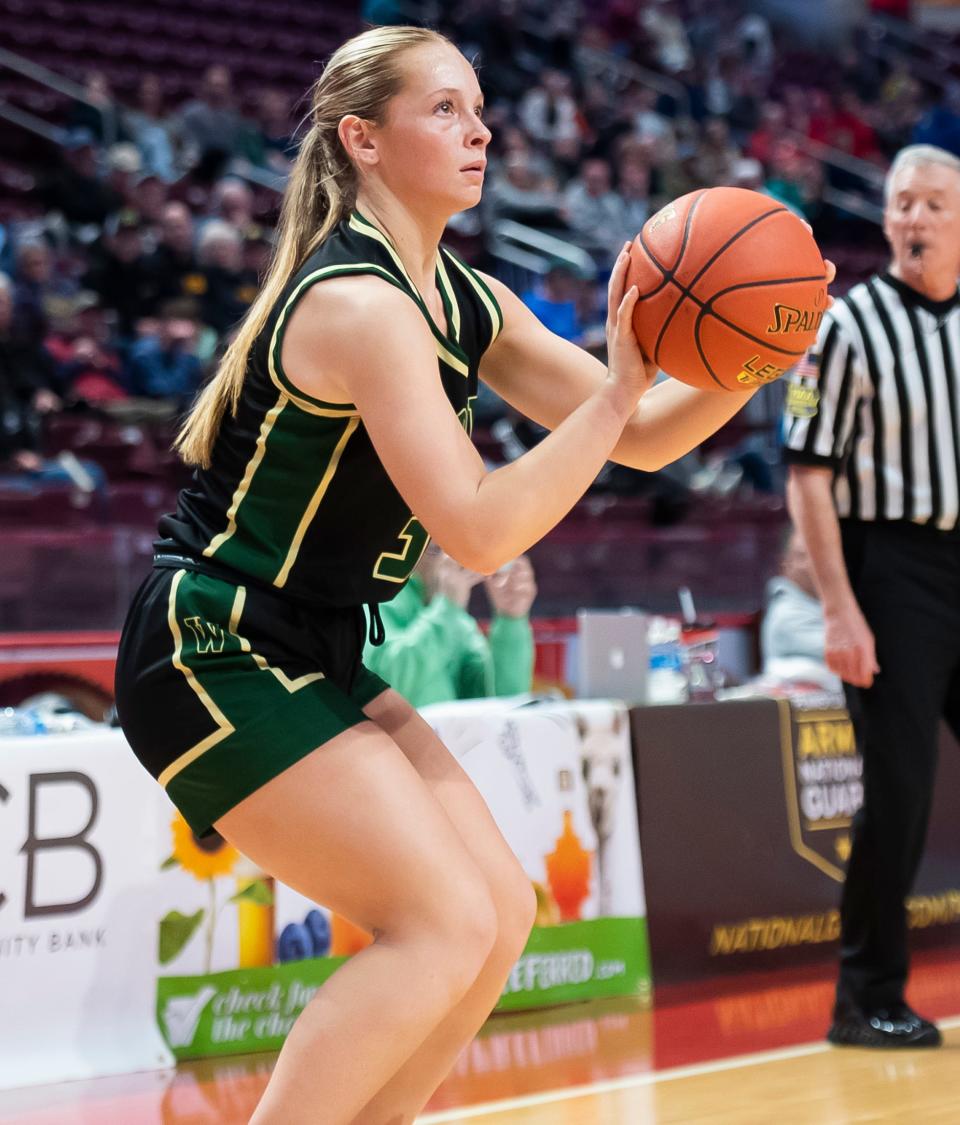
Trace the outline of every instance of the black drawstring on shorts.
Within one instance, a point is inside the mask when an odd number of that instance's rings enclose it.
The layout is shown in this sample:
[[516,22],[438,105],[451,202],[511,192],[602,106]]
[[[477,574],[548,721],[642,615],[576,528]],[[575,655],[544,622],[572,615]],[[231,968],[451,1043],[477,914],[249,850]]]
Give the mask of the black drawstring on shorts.
[[383,644],[385,639],[385,631],[377,603],[368,603],[367,607],[369,615],[369,638],[370,642],[373,646],[377,647]]

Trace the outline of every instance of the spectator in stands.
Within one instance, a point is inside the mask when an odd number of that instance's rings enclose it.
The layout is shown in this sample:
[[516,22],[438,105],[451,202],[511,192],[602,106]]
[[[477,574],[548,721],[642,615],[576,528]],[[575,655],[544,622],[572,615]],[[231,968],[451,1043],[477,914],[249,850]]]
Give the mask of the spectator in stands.
[[56,389],[56,377],[53,362],[43,348],[34,343],[19,338],[12,332],[14,317],[14,298],[12,281],[6,274],[0,274],[0,461],[20,470],[37,470],[42,462],[37,452],[42,415],[59,410],[62,404]]
[[86,129],[99,145],[109,146],[121,139],[123,131],[120,109],[115,100],[107,77],[102,71],[94,70],[87,73],[84,84],[84,100],[73,101],[66,124],[69,129]]
[[883,81],[875,107],[875,127],[880,143],[888,157],[911,142],[913,131],[923,112],[923,93],[921,85],[912,74],[907,63],[902,61],[895,64]]
[[107,165],[108,171],[107,184],[123,201],[123,206],[132,207],[136,205],[136,192],[138,180],[142,169],[142,161],[139,151],[135,145],[129,142],[117,142],[107,151]]
[[676,74],[689,70],[693,63],[693,55],[684,25],[681,9],[675,0],[660,0],[655,4],[642,6],[639,17],[639,24],[654,45],[655,57],[658,66],[667,73]]
[[14,332],[19,339],[29,344],[40,345],[46,333],[48,324],[45,302],[52,293],[52,256],[48,245],[40,240],[31,240],[20,243],[15,252],[16,265],[13,318]]
[[812,110],[807,134],[812,139],[864,160],[878,159],[879,149],[873,130],[864,118],[863,107],[853,91],[843,91],[835,98],[825,90],[814,90],[809,93]]
[[582,131],[580,114],[572,92],[571,76],[567,73],[551,69],[543,69],[539,83],[525,94],[519,103],[519,117],[523,126],[531,137],[551,148],[558,141],[579,142]]
[[[386,638],[382,646],[365,645],[363,663],[380,676],[389,676],[392,686],[417,708],[433,702],[529,692],[532,685],[534,647],[529,615],[537,591],[532,566],[524,555],[487,578],[467,570],[431,543],[408,583],[392,601],[380,604]],[[494,615],[487,638],[467,609],[472,588],[482,582]]]
[[586,144],[593,153],[606,154],[624,126],[621,104],[622,95],[613,91],[608,84],[598,79],[587,78],[584,82],[580,103]]
[[165,182],[170,182],[176,178],[175,153],[175,124],[165,110],[161,83],[157,75],[148,73],[142,76],[138,88],[137,105],[124,114],[124,126],[131,139],[138,149],[142,158],[144,171],[155,175]]
[[238,323],[256,295],[256,287],[246,283],[243,273],[243,240],[238,230],[230,224],[220,219],[212,219],[203,227],[198,248],[198,259],[201,273],[205,280],[204,290],[200,304],[200,318],[221,336]]
[[51,331],[45,342],[45,347],[57,366],[59,382],[64,389],[64,396],[71,403],[81,402],[97,406],[127,399],[128,394],[121,356],[111,339],[111,329],[105,309],[101,307],[94,291],[82,290],[72,297],[58,298],[51,302]]
[[145,243],[150,250],[154,249],[162,230],[164,210],[168,201],[168,188],[166,182],[154,172],[147,170],[138,177],[135,190],[133,208],[139,215],[143,224]]
[[207,69],[199,97],[187,103],[181,110],[179,124],[187,152],[186,157],[196,176],[207,181],[216,176],[231,157],[241,153],[248,134],[248,129],[235,104],[232,74],[228,67],[215,63]]
[[202,364],[195,351],[199,333],[196,305],[190,300],[178,299],[167,302],[161,309],[156,333],[139,340],[130,351],[130,387],[133,395],[167,400],[178,410],[187,406],[199,388],[203,373]]
[[232,226],[236,231],[241,233],[254,222],[254,196],[249,186],[242,180],[236,177],[227,177],[217,182],[213,189],[210,202],[212,214]]
[[529,38],[523,25],[524,15],[519,5],[512,0],[501,0],[497,3],[485,3],[479,0],[464,4],[458,17],[459,39],[469,54],[475,49],[480,59],[488,103],[503,99],[517,102],[537,81],[543,63],[530,51]]
[[537,172],[529,157],[519,152],[513,152],[504,160],[499,171],[495,171],[488,181],[481,206],[488,216],[488,225],[500,219],[508,219],[542,228],[553,229],[565,227],[561,198],[552,179],[543,176]]
[[705,69],[705,79],[703,89],[703,103],[708,116],[723,117],[730,113],[734,103],[736,78],[739,71],[739,61],[734,53],[727,51],[722,53],[714,53],[708,58]]
[[786,108],[780,103],[772,100],[764,103],[759,124],[750,136],[746,146],[745,155],[758,161],[766,166],[770,164],[775,143],[782,139],[788,128]]
[[705,122],[701,141],[695,158],[694,165],[697,178],[702,186],[730,185],[732,179],[735,165],[741,155],[739,149],[731,140],[729,126],[726,119],[719,117],[712,117]]
[[810,220],[814,219],[818,213],[823,186],[823,167],[815,160],[806,156],[793,141],[784,140],[774,146],[769,172],[765,185],[766,192],[799,214]]
[[285,177],[300,146],[291,128],[289,99],[282,90],[267,87],[260,91],[257,101],[257,129],[254,137],[255,151],[255,162]]
[[806,136],[809,135],[810,125],[813,108],[808,100],[810,93],[809,88],[793,83],[788,83],[783,86],[781,91],[783,104],[786,108],[788,127]]
[[622,233],[626,225],[624,199],[612,188],[610,164],[604,159],[592,158],[583,162],[580,176],[569,184],[564,193],[564,207],[572,238],[591,255],[602,269],[609,269],[623,244]]
[[656,206],[661,206],[701,186],[696,167],[697,149],[691,144],[685,143],[674,146],[669,154],[651,166],[651,182],[652,194],[656,201]]
[[158,298],[163,300],[181,296],[201,296],[206,284],[200,272],[194,249],[194,220],[188,208],[181,202],[169,202],[164,209],[159,244],[149,258],[148,265]]
[[630,88],[624,95],[624,113],[629,121],[632,132],[644,144],[655,159],[667,151],[674,136],[671,123],[665,116],[657,111],[658,96],[656,90],[647,86],[637,85]]
[[624,204],[622,236],[619,241],[633,241],[652,212],[650,196],[651,176],[649,165],[643,161],[632,157],[620,159],[617,166],[617,189]]
[[495,134],[488,155],[488,180],[496,176],[502,175],[507,162],[511,156],[518,155],[522,157],[525,163],[542,185],[555,179],[556,171],[552,161],[546,154],[534,147],[529,136],[523,128],[514,124],[507,124],[499,134]]
[[772,74],[776,59],[776,53],[770,26],[766,18],[758,13],[748,13],[741,20],[737,28],[738,45],[743,70],[754,83],[759,83],[765,88]]
[[955,93],[945,93],[942,89],[931,84],[925,92],[922,112],[913,129],[911,139],[911,144],[927,144],[939,147],[960,157],[960,115],[956,111],[957,97]]
[[273,247],[273,240],[269,229],[254,223],[246,227],[242,234],[243,240],[243,253],[242,272],[244,285],[253,287],[256,292],[269,265]]
[[733,186],[759,192],[765,191],[764,168],[760,161],[751,157],[744,156],[735,162],[730,183]]
[[731,86],[731,103],[726,118],[731,134],[738,145],[748,138],[759,122],[761,99],[759,95],[761,84],[748,68],[740,68],[734,74]]
[[583,332],[578,306],[580,295],[578,278],[573,268],[565,262],[557,261],[551,265],[541,281],[521,295],[523,302],[545,326],[562,338],[579,343]]
[[871,105],[877,102],[884,76],[889,63],[884,64],[875,56],[868,51],[862,49],[855,38],[841,48],[835,64],[838,72],[840,86],[855,92],[862,102]]
[[65,136],[61,165],[39,189],[40,200],[52,211],[59,212],[69,223],[80,225],[93,224],[101,226],[111,214],[119,210],[123,204],[122,197],[99,179],[95,138],[87,127],[70,130]]
[[135,211],[125,210],[108,223],[96,249],[96,254],[84,279],[84,285],[96,293],[105,307],[114,310],[117,315],[117,330],[122,338],[131,339],[135,336],[139,319],[154,312],[157,298],[157,281],[144,250],[142,225],[140,217]]

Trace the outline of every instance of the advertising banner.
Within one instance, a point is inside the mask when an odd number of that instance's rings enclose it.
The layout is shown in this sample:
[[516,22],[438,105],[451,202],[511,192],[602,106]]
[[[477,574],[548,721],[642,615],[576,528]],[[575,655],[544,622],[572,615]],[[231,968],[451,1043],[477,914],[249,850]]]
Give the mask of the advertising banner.
[[[498,1011],[542,1007],[595,997],[650,995],[649,961],[627,715],[623,704],[596,702],[510,710],[499,700],[470,704],[444,704],[425,709],[424,714],[476,784],[535,886],[538,902],[537,924],[503,991]],[[160,960],[156,1004],[157,1021],[172,1052],[180,1059],[279,1048],[293,1021],[319,986],[351,955],[368,945],[371,937],[347,921],[253,868],[222,841],[197,841],[169,806],[171,855],[159,862],[165,887],[158,916]]]
[[[0,980],[4,1017],[0,1024],[0,1088],[170,1066],[173,1059],[276,1049],[313,993],[347,958],[369,944],[369,934],[266,875],[215,834],[199,840],[127,748],[121,732],[100,728],[91,732],[3,739],[0,778]],[[602,702],[511,708],[502,702],[432,707],[427,717],[474,780],[537,890],[537,924],[505,987],[497,1008],[515,1011],[598,997],[649,997],[649,958],[627,712],[622,704]]]
[[[850,848],[851,819],[862,802],[862,765],[849,718],[844,710],[801,710],[782,700],[761,700],[635,708],[631,716],[653,969],[658,982],[688,981],[720,973],[792,965],[802,960],[833,959],[838,949],[840,892]],[[960,840],[954,804],[960,784],[960,755],[945,732],[925,857],[907,910],[914,945],[956,941],[960,936]]]
[[119,731],[100,730],[48,738],[4,738],[0,758],[0,989],[3,1017],[0,1021],[0,1088],[77,1079],[170,1065],[172,1058],[157,1030],[154,1017],[156,923],[154,913],[157,787],[130,753]]

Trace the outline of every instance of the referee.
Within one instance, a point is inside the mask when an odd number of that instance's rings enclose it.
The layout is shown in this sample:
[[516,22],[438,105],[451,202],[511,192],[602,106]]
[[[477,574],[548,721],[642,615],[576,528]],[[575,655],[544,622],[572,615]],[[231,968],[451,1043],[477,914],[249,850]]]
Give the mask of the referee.
[[960,737],[960,301],[960,160],[940,148],[917,145],[901,150],[886,177],[884,229],[893,257],[888,271],[856,286],[825,314],[816,345],[795,371],[787,391],[788,504],[793,519],[808,547],[824,608],[826,662],[845,682],[850,710],[859,720],[864,766],[864,805],[854,820],[852,849],[842,898],[840,972],[830,1042],[871,1047],[940,1045],[940,1031],[903,1002],[908,968],[906,898],[911,889],[924,846],[936,766],[938,722],[942,716]]

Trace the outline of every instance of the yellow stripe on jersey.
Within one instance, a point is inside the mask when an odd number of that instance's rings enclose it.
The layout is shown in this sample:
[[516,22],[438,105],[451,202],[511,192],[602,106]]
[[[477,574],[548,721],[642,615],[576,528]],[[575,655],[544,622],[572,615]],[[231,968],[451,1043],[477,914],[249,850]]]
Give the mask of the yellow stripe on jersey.
[[173,664],[185,677],[188,684],[216,724],[217,729],[177,758],[160,773],[158,781],[164,788],[182,770],[208,750],[234,733],[235,729],[200,683],[192,669],[182,661],[182,636],[176,616],[176,598],[181,581],[188,572],[180,569],[174,575],[168,599],[168,625],[174,641]]
[[459,270],[472,286],[489,314],[491,321],[491,336],[488,346],[494,342],[503,327],[503,316],[498,303],[489,289],[477,275],[467,266],[452,255],[448,255],[453,265]]
[[288,316],[305,289],[326,277],[337,274],[361,273],[378,275],[396,285],[396,280],[385,268],[373,263],[342,263],[321,268],[306,276],[289,296],[274,327],[268,353],[268,368],[271,381],[298,407],[311,414],[328,417],[345,417],[358,414],[353,404],[331,404],[307,395],[296,387],[283,372],[280,360],[280,345]]
[[[435,345],[438,357],[454,370],[465,377],[469,375],[469,367],[464,361],[453,353],[444,343],[441,335],[433,322],[422,296],[407,272],[393,243],[377,228],[354,213],[349,220],[349,225],[352,230],[381,244],[387,251],[396,266],[409,285],[411,294],[415,299],[433,331]],[[459,310],[454,299],[452,304],[457,310],[455,315],[459,326]]]
[[251,485],[255,474],[264,457],[268,437],[277,419],[287,404],[288,397],[281,387],[281,395],[274,407],[264,415],[254,452],[234,493],[227,514],[227,526],[225,530],[214,537],[202,553],[207,557],[212,557],[220,547],[234,535],[237,529],[236,517],[237,512]]
[[245,603],[247,590],[245,586],[238,586],[232,607],[228,627],[229,633],[237,639],[243,652],[249,654],[260,670],[270,672],[290,694],[311,683],[324,679],[326,675],[322,672],[308,673],[294,679],[289,678],[281,669],[270,665],[262,655],[252,652],[249,641],[238,632],[240,621]]
[[447,299],[447,304],[451,321],[450,327],[454,338],[459,344],[460,340],[461,316],[459,307],[454,290],[447,272],[442,253],[438,253],[437,266],[440,282]]
[[335,447],[323,476],[305,511],[295,534],[283,565],[273,581],[273,585],[282,588],[285,584],[298,555],[304,537],[332,481],[347,443],[359,425],[360,420],[359,416],[351,417]]

